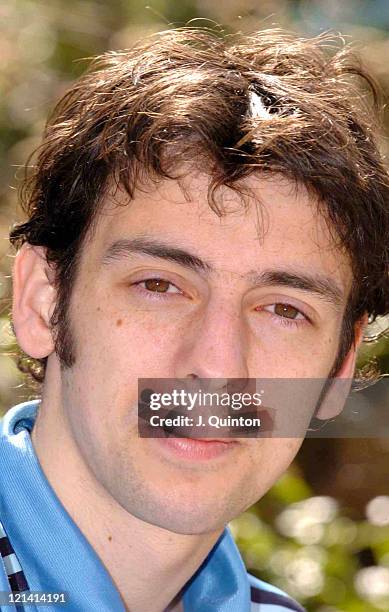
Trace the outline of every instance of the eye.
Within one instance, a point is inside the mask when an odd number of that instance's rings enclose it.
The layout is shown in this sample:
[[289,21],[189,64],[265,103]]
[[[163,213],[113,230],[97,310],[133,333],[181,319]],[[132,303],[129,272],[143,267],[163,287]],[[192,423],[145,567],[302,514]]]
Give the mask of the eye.
[[151,278],[135,283],[136,286],[141,287],[148,292],[153,293],[160,293],[164,294],[169,293],[181,293],[179,289],[175,285],[169,281],[161,278]]
[[275,324],[285,327],[294,328],[298,328],[306,325],[312,323],[310,318],[297,307],[287,302],[275,302],[275,303],[259,306],[255,310],[268,313]]
[[275,303],[263,308],[266,310],[280,317],[293,320],[300,319],[306,319],[305,315],[299,310],[291,304],[283,303]]

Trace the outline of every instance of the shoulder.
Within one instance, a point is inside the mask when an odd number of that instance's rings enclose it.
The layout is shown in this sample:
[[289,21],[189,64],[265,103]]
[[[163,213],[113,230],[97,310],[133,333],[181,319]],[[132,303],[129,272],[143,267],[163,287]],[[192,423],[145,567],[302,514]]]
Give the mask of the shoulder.
[[250,587],[251,595],[251,612],[286,612],[290,611],[297,612],[305,612],[305,609],[298,603],[281,590],[255,577],[248,573],[247,575]]

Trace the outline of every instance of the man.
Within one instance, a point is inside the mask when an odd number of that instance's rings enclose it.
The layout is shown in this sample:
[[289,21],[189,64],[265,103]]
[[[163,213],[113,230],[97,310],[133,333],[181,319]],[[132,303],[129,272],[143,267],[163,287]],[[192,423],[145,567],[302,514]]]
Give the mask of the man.
[[[12,230],[11,239],[20,249],[15,259],[13,325],[21,349],[35,361],[30,371],[43,381],[41,402],[24,404],[9,411],[3,421],[0,519],[4,533],[2,590],[14,589],[67,594],[69,610],[192,611],[301,610],[300,606],[279,590],[248,575],[225,524],[259,499],[288,467],[301,445],[302,436],[210,439],[139,437],[137,419],[138,379],[209,380],[210,390],[222,391],[229,379],[353,379],[357,351],[368,317],[388,313],[388,176],[374,142],[374,136],[347,76],[358,73],[343,50],[330,59],[322,45],[327,39],[302,40],[274,29],[247,37],[222,39],[201,30],[170,30],[128,51],[104,54],[62,99],[49,122],[33,174],[24,191],[27,221]],[[336,413],[328,402],[318,406],[317,417],[330,418]]]

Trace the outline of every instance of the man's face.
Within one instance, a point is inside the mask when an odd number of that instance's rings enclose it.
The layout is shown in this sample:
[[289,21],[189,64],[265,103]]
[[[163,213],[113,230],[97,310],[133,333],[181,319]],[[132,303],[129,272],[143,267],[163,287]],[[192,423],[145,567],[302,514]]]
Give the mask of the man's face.
[[[85,461],[101,484],[126,510],[141,519],[179,533],[199,533],[218,529],[261,497],[292,462],[302,440],[281,438],[240,439],[219,456],[201,460],[174,452],[159,440],[137,437],[137,378],[327,378],[337,355],[342,319],[352,280],[349,262],[334,246],[314,203],[302,188],[298,193],[288,181],[256,178],[247,181],[261,203],[252,200],[245,211],[239,195],[226,188],[223,199],[229,214],[220,219],[207,204],[208,178],[202,174],[185,178],[185,192],[176,181],[165,181],[142,192],[128,205],[116,206],[127,201],[122,191],[107,200],[92,235],[84,245],[69,308],[69,320],[75,343],[75,366],[61,370],[62,402],[75,439]],[[297,288],[291,278],[305,278],[304,288]],[[316,285],[331,289],[320,293]],[[306,279],[317,282],[310,289]],[[331,292],[336,286],[339,300]]]

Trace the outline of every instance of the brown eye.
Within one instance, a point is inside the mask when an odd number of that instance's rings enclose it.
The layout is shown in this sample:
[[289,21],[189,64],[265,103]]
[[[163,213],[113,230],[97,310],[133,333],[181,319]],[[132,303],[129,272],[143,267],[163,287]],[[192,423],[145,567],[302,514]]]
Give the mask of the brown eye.
[[160,279],[156,278],[154,279],[149,279],[144,281],[145,288],[149,291],[154,292],[166,293],[171,285],[171,283],[163,279]]
[[274,313],[279,316],[291,319],[293,319],[297,318],[300,313],[298,309],[289,304],[279,303],[278,303],[274,305]]
[[161,293],[165,294],[180,293],[180,290],[171,282],[161,278],[150,278],[152,279],[147,279],[139,283],[139,284],[144,286],[145,289],[151,293]]

